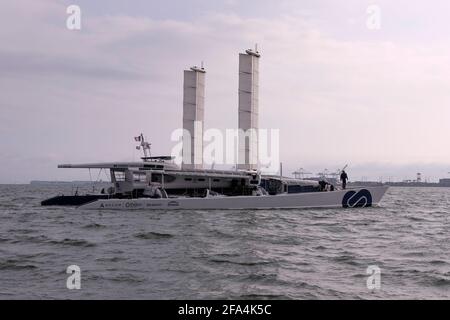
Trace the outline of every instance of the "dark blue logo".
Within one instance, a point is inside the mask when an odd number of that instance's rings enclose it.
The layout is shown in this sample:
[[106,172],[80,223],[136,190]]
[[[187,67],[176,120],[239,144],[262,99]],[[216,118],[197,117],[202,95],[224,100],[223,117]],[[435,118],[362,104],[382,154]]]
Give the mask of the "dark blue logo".
[[348,191],[344,196],[342,201],[342,205],[344,208],[353,207],[368,207],[372,205],[372,197],[370,192],[366,189],[363,189],[357,192],[355,191]]

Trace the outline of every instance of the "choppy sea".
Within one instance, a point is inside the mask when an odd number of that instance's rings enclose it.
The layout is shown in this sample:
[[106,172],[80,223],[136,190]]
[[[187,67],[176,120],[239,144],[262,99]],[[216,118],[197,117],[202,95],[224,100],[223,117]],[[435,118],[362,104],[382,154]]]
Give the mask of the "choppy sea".
[[[450,188],[390,188],[380,206],[375,208],[296,210],[223,211],[84,211],[69,207],[40,207],[40,201],[62,192],[69,195],[72,187],[65,185],[0,185],[0,299],[312,299],[450,299]],[[79,265],[81,289],[67,289],[67,270],[70,265]],[[377,266],[381,272],[368,280],[367,270],[369,266]]]

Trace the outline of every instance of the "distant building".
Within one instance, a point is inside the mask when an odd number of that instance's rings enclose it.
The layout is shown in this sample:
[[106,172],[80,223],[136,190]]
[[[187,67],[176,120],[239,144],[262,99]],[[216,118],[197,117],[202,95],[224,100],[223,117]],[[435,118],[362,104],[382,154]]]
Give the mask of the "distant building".
[[439,185],[441,186],[450,187],[450,178],[444,178],[439,180]]

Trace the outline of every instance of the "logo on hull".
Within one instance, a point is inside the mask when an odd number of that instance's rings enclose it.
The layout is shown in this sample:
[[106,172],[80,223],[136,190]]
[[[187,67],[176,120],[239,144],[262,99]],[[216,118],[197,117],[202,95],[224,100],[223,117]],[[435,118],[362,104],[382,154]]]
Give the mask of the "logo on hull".
[[167,205],[172,207],[177,206],[179,206],[179,202],[175,201],[169,201]]
[[342,202],[342,206],[345,208],[352,207],[368,207],[372,205],[372,196],[370,192],[366,189],[363,189],[357,192],[355,191],[348,191],[344,196]]

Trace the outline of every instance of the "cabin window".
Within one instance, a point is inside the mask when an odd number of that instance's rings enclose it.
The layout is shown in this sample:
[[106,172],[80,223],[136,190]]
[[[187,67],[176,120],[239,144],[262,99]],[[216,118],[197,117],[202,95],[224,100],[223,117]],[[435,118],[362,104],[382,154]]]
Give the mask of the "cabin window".
[[114,171],[114,177],[116,181],[125,181],[125,175],[123,171]]
[[220,179],[213,179],[213,182],[220,182]]
[[152,174],[151,178],[151,182],[162,183],[161,174]]
[[170,183],[171,182],[175,181],[176,179],[176,177],[172,175],[164,175],[164,182]]
[[188,181],[192,181],[192,178],[186,178],[183,180]]
[[206,180],[203,178],[199,178],[198,181],[202,181],[201,182]]
[[136,182],[145,182],[146,180],[146,173],[144,172],[133,172],[133,181]]

